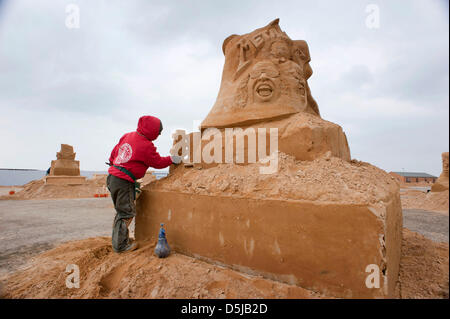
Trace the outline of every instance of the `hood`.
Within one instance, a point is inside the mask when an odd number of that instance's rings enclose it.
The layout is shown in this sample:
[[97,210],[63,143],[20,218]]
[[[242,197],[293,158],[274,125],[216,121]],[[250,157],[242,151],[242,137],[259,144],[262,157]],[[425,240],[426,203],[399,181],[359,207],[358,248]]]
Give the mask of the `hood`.
[[160,119],[157,118],[152,116],[142,116],[141,118],[140,116],[138,123],[137,132],[140,133],[152,141],[155,140],[158,136],[160,131],[161,123]]

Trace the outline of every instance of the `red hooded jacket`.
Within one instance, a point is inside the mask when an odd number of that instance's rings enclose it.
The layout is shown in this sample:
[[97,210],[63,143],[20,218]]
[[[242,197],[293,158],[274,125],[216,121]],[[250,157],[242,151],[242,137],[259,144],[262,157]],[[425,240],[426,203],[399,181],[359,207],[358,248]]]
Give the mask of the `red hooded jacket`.
[[[158,137],[160,129],[161,122],[158,118],[151,116],[143,116],[139,119],[137,131],[124,134],[119,142],[114,148],[108,161],[114,165],[123,167],[132,173],[138,179],[143,177],[150,166],[159,169],[169,167],[172,163],[170,156],[165,157],[161,157],[157,151],[152,141]],[[111,165],[107,173],[132,182],[134,181],[126,174]]]

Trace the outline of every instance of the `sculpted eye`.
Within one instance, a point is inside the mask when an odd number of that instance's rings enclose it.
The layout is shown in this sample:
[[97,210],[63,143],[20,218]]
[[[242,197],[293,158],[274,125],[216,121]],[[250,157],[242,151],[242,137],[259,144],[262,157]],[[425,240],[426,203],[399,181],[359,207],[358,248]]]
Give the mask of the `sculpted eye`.
[[261,69],[257,70],[254,70],[250,72],[250,77],[253,79],[257,78],[261,76],[261,74],[265,73],[268,77],[274,78],[279,76],[279,71],[275,69]]
[[295,54],[302,60],[307,60],[307,58],[305,54],[300,50],[296,50]]

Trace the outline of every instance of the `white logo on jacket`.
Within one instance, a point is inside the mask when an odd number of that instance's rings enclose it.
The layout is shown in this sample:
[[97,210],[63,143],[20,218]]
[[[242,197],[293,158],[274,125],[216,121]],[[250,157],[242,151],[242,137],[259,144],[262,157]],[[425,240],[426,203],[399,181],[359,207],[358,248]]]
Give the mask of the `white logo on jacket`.
[[115,165],[119,165],[127,162],[131,159],[132,155],[132,148],[130,144],[126,143],[125,143],[119,147],[118,154],[114,162]]

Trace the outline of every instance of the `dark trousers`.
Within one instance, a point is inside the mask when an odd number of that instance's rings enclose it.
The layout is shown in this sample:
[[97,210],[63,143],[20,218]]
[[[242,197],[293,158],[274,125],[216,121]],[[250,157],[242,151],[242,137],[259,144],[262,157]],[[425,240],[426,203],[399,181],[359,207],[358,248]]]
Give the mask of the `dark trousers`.
[[112,235],[112,246],[114,251],[119,252],[125,249],[129,242],[129,235],[128,226],[132,219],[136,215],[135,196],[135,188],[134,183],[125,180],[112,175],[108,175],[107,180],[107,186],[111,194],[114,205],[116,211],[116,215],[114,221]]

